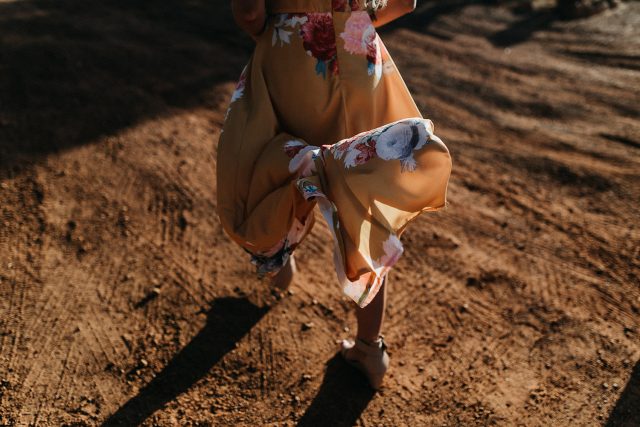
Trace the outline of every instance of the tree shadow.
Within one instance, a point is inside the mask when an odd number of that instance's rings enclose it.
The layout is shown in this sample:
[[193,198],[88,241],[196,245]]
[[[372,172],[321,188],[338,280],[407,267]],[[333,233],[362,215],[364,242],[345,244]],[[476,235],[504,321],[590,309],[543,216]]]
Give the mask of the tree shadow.
[[229,2],[167,0],[151,4],[143,0],[24,0],[0,4],[0,155],[0,178],[19,161],[33,161],[49,153],[87,143],[153,117],[170,113],[172,109],[227,102],[212,90],[217,83],[236,80],[252,49],[253,42],[236,29],[230,14]]
[[531,11],[528,0],[519,0],[503,2],[496,0],[446,0],[444,1],[425,1],[420,3],[415,11],[380,28],[380,33],[384,34],[400,28],[405,28],[440,38],[449,39],[453,36],[444,34],[432,29],[431,26],[438,18],[455,13],[471,5],[493,5],[497,7],[510,8],[514,13],[522,17],[505,29],[487,36],[488,40],[496,47],[509,47],[526,41],[536,32],[550,27],[554,21],[561,19],[559,12],[553,8]]
[[369,387],[364,377],[344,361],[339,352],[328,362],[323,382],[318,393],[298,423],[298,427],[327,426],[337,427],[346,426],[353,426],[374,396],[376,392]]
[[640,361],[638,361],[635,366],[627,383],[623,391],[614,408],[610,414],[605,427],[635,427],[640,426]]
[[554,22],[560,18],[559,14],[556,9],[544,9],[542,10],[525,13],[521,19],[513,23],[507,28],[491,35],[487,38],[495,47],[509,47],[527,41],[535,32],[549,28]]
[[432,33],[429,27],[436,19],[443,15],[454,13],[470,5],[479,4],[494,4],[495,0],[432,0],[419,2],[417,8],[413,12],[387,24],[380,28],[379,32],[383,34],[401,28],[406,28],[415,31],[436,36],[441,37],[438,33]]
[[214,300],[207,314],[207,324],[169,363],[152,381],[121,407],[103,423],[103,427],[110,426],[134,426],[142,423],[157,410],[189,389],[192,385],[205,376],[218,361],[234,348],[235,344],[264,316],[269,309],[265,307],[258,307],[244,298],[225,297]]

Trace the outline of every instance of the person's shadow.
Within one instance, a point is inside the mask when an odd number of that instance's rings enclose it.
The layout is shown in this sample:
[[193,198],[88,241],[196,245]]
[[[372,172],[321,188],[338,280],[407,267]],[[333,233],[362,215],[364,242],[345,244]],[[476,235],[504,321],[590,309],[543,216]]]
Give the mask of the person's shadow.
[[638,361],[635,366],[627,383],[623,391],[614,408],[610,414],[605,427],[635,427],[640,426],[640,361]]
[[364,377],[345,362],[340,354],[336,354],[327,364],[325,375],[320,390],[298,423],[298,427],[323,426],[342,427],[340,426],[353,426],[374,396],[376,392],[368,386]]
[[206,375],[215,364],[231,350],[237,342],[265,315],[269,308],[256,306],[244,298],[225,297],[214,300],[207,314],[207,324],[170,362],[148,385],[143,388],[104,422],[102,426],[134,426],[142,423],[157,410],[187,390],[195,383]]

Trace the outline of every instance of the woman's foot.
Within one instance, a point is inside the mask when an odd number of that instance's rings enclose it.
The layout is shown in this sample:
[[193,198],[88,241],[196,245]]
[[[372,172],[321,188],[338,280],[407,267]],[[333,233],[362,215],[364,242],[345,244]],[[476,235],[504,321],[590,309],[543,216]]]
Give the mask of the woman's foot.
[[293,281],[294,276],[297,270],[294,256],[290,255],[286,263],[275,276],[272,277],[271,282],[272,286],[277,289],[281,291],[286,291],[291,285]]
[[384,375],[388,369],[389,363],[389,357],[386,351],[386,345],[381,337],[371,343],[357,338],[355,342],[351,340],[342,340],[340,351],[345,360],[350,364],[362,372],[367,378],[372,388],[376,390],[380,389]]

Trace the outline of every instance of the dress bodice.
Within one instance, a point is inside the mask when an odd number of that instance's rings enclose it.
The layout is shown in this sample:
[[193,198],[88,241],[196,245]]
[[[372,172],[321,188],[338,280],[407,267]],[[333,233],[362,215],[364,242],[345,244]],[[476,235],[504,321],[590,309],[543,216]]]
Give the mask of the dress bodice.
[[266,5],[268,13],[292,13],[315,12],[346,12],[354,10],[363,10],[364,0],[266,0]]

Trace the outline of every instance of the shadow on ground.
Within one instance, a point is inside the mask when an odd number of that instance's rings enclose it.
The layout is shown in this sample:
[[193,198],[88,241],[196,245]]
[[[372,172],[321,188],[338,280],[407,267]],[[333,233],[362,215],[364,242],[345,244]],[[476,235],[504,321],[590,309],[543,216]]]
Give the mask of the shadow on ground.
[[187,108],[221,102],[213,89],[216,83],[235,81],[252,50],[252,41],[235,28],[227,2],[197,0],[186,2],[170,0],[151,4],[142,0],[70,0],[48,1],[25,1],[0,3],[0,94],[0,177],[17,173],[16,161],[37,159],[44,155],[90,142],[97,138],[165,113],[171,108]]
[[[496,47],[509,47],[526,41],[533,36],[535,32],[548,29],[556,20],[560,19],[560,14],[556,9],[552,8],[537,10],[529,10],[527,1],[515,1],[503,6],[509,7],[513,13],[520,15],[520,19],[503,30],[487,35],[487,39]],[[499,5],[498,0],[452,0],[446,1],[428,0],[419,3],[415,11],[381,28],[380,33],[389,32],[401,28],[406,28],[438,38],[451,38],[430,29],[431,24],[440,17],[456,13],[469,6],[476,5]]]
[[318,393],[299,422],[298,427],[329,426],[339,427],[344,426],[353,426],[373,397],[375,393],[366,383],[366,379],[343,360],[340,354],[336,354],[328,363],[322,385]]
[[640,361],[638,361],[635,366],[627,383],[621,395],[609,417],[605,427],[635,427],[640,426]]
[[199,380],[205,376],[218,361],[234,348],[235,344],[266,314],[269,308],[261,308],[242,298],[227,297],[215,299],[208,314],[206,326],[185,346],[153,380],[105,421],[103,426],[134,426],[142,423],[157,410],[186,391]]

